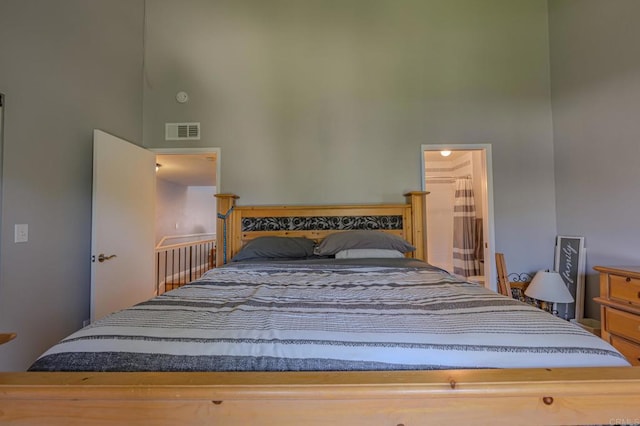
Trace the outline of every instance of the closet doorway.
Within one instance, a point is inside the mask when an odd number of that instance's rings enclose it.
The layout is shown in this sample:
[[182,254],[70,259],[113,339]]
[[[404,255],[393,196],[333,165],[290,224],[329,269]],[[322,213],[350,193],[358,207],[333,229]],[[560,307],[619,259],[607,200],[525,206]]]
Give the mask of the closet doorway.
[[496,290],[493,207],[493,195],[491,165],[491,144],[449,145],[422,145],[421,159],[422,169],[422,189],[431,193],[426,197],[427,227],[427,262],[471,281],[477,282],[492,290]]

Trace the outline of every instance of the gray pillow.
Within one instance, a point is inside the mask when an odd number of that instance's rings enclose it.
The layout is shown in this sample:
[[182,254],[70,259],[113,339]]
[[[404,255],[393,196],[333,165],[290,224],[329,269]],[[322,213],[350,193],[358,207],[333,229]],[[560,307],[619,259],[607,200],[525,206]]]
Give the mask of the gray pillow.
[[264,259],[305,258],[313,255],[315,244],[316,241],[302,237],[285,237],[266,236],[253,239],[246,243],[238,253],[233,257],[232,262],[253,259],[251,260]]
[[316,247],[315,254],[324,256],[329,255],[334,255],[340,251],[351,249],[375,249],[396,250],[405,253],[414,251],[415,247],[402,238],[396,235],[379,231],[360,230],[356,231],[346,231],[333,233],[324,238],[320,244]]

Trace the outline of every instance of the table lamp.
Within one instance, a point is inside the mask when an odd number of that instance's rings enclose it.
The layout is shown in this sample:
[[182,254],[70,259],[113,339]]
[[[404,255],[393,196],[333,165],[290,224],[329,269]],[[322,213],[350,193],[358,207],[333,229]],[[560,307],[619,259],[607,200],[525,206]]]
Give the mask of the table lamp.
[[534,299],[552,303],[552,313],[557,316],[556,303],[570,303],[574,301],[574,299],[558,272],[552,271],[538,271],[525,291],[525,295]]

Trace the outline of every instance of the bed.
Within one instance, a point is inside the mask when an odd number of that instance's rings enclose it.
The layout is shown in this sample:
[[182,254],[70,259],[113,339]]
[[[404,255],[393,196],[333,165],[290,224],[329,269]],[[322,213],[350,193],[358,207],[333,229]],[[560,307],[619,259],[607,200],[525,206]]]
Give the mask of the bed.
[[[639,422],[640,375],[614,348],[578,327],[539,310],[467,282],[424,263],[424,193],[407,193],[407,204],[331,206],[238,206],[234,194],[218,196],[219,237],[216,267],[198,281],[112,315],[72,335],[42,355],[27,373],[0,373],[0,422],[81,424],[121,422],[147,424],[343,424],[409,424],[469,422],[499,424],[606,424]],[[383,246],[369,246],[373,233]]]

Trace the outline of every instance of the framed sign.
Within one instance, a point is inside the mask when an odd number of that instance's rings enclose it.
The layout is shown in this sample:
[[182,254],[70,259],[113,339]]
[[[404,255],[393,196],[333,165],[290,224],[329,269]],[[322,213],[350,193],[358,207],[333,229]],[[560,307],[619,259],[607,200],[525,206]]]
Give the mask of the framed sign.
[[569,320],[574,319],[578,320],[583,318],[583,312],[584,306],[583,302],[585,274],[585,256],[584,237],[557,236],[555,250],[555,255],[554,270],[558,272],[567,286],[574,299],[574,303],[559,303],[557,306],[558,315],[562,318]]

